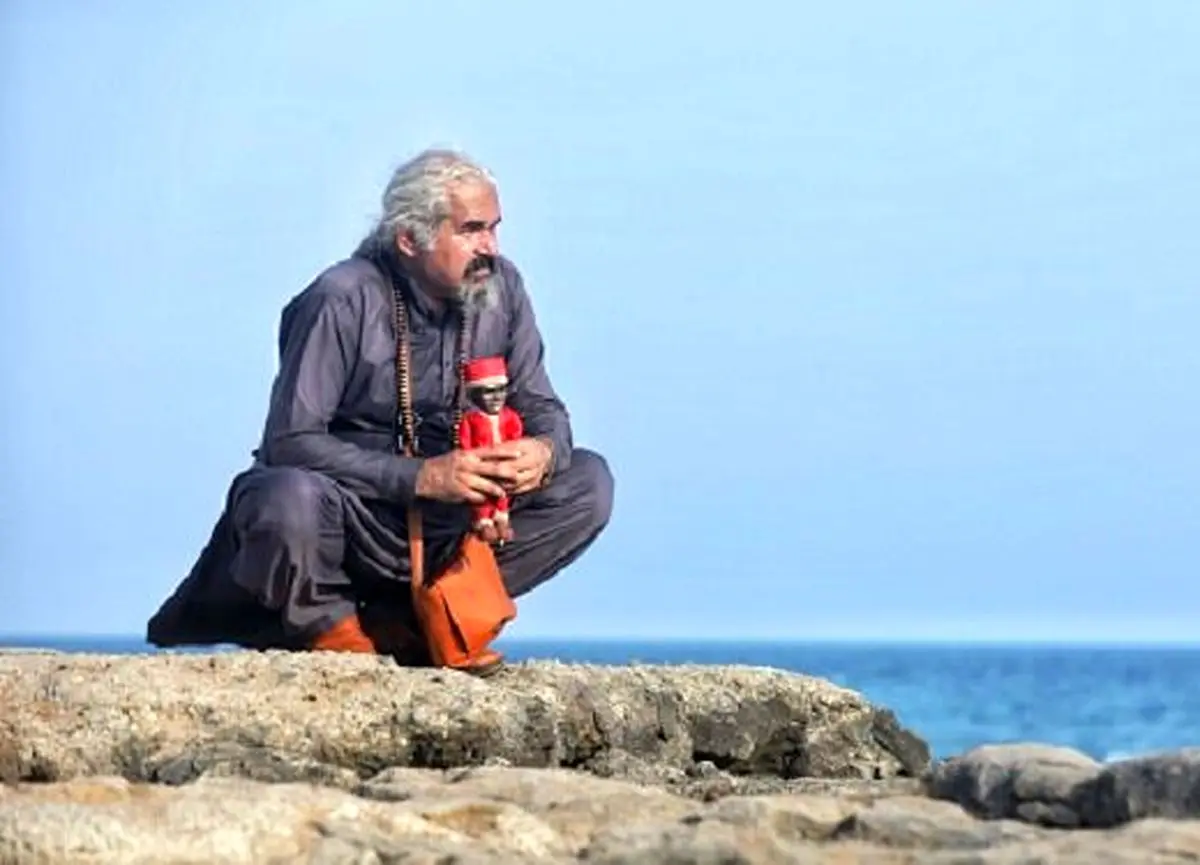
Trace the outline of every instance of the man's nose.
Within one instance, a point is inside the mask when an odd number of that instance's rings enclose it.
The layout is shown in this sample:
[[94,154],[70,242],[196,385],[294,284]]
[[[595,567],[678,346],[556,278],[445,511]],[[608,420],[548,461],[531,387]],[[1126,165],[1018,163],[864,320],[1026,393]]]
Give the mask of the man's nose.
[[483,255],[494,256],[498,254],[499,250],[498,238],[495,232],[490,230],[479,232],[477,243],[476,254]]

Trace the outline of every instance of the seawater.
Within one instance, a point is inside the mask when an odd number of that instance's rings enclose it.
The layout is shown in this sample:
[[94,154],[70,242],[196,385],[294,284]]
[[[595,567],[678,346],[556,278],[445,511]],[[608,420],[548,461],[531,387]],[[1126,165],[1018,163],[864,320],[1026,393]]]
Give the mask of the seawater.
[[[928,741],[936,757],[946,757],[984,743],[1033,741],[1073,747],[1101,761],[1200,744],[1200,647],[857,644],[838,643],[585,641],[506,639],[498,643],[512,660],[545,658],[602,664],[651,663],[733,664],[772,667],[818,676],[865,694],[870,700],[893,709],[901,722]],[[0,646],[41,647],[70,652],[136,653],[157,651],[138,638],[57,637],[0,639]]]

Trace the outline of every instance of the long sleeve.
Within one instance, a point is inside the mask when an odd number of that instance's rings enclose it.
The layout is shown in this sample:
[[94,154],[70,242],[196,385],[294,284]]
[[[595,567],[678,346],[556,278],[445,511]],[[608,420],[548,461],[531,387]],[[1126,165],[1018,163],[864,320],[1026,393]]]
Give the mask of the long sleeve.
[[544,344],[529,297],[519,274],[514,267],[510,273],[509,289],[512,293],[511,343],[507,360],[510,383],[509,405],[522,416],[525,435],[532,437],[544,436],[552,442],[554,451],[553,472],[561,471],[569,465],[573,446],[573,438],[568,411],[553,387],[546,368]]
[[354,288],[323,284],[320,280],[292,300],[282,313],[279,337],[280,367],[272,389],[259,458],[269,465],[297,466],[325,473],[364,498],[406,503],[413,499],[419,460],[388,452],[364,448],[330,434],[328,428],[337,411],[356,359],[363,318],[362,293]]

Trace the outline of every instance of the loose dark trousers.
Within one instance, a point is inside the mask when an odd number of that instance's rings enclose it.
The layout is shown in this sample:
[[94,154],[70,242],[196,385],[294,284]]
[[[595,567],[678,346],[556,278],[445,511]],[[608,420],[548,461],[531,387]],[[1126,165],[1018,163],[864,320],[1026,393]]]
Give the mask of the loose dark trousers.
[[[190,574],[150,620],[147,639],[158,646],[228,643],[257,648],[304,648],[323,630],[367,604],[384,607],[414,628],[404,510],[363,501],[325,475],[299,468],[255,466],[233,479],[224,512]],[[510,510],[515,539],[496,551],[505,585],[514,598],[522,596],[576,560],[608,525],[613,503],[613,479],[605,459],[591,450],[575,448],[569,465],[541,489],[514,498]],[[467,507],[433,504],[426,509],[427,573],[434,574],[448,562],[471,518]]]

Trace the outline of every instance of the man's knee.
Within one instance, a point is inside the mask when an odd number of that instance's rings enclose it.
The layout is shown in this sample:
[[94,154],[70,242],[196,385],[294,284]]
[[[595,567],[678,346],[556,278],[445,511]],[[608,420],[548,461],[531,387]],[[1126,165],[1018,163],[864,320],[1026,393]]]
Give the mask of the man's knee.
[[614,498],[614,480],[612,472],[605,458],[595,451],[584,448],[577,448],[572,452],[570,465],[562,474],[562,492],[572,507],[586,511],[586,518],[590,527],[597,531],[606,527],[611,517]]
[[236,494],[234,513],[236,526],[241,533],[273,536],[285,541],[311,541],[338,528],[340,521],[340,506],[332,480],[309,470],[293,467],[266,467],[257,469]]
[[555,474],[548,485],[527,498],[518,498],[514,511],[515,542],[499,549],[498,558],[508,588],[513,597],[520,597],[552,577],[581,556],[605,529],[611,517],[614,497],[614,478],[607,461],[597,452],[576,447],[567,466]]

